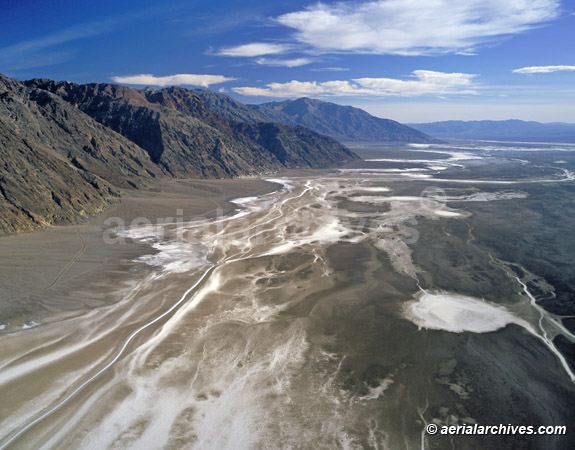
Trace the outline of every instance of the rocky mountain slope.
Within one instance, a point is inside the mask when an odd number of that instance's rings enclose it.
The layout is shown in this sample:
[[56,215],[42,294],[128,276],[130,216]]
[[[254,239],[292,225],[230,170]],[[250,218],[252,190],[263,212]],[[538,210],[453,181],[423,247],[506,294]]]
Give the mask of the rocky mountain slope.
[[24,83],[0,75],[0,234],[31,230],[53,224],[77,222],[106,208],[110,202],[116,201],[122,189],[139,187],[159,177],[192,178],[221,178],[268,173],[285,168],[303,168],[326,167],[345,163],[359,157],[335,140],[303,128],[269,123],[243,123],[230,120],[213,113],[201,98],[189,90],[178,88],[136,90],[128,87],[109,84],[78,84],[35,79]]
[[427,143],[439,142],[438,140],[421,132],[393,120],[377,118],[358,108],[347,106],[341,106],[336,104],[308,98],[302,98],[295,100],[289,100],[281,102],[273,102],[250,106],[256,111],[270,120],[291,125],[299,125],[307,127],[319,133],[333,137],[341,141],[367,141],[390,142]]
[[57,96],[43,90],[25,87],[22,83],[0,75],[0,233],[28,231],[52,224],[77,222],[102,210],[119,195],[119,189],[138,187],[161,175],[161,169],[151,162],[147,152],[117,133],[103,126]]
[[[173,87],[161,90],[147,89],[142,91],[123,86],[104,84],[81,85],[43,80],[30,80],[27,85],[47,90],[59,95],[99,122],[123,135],[146,150],[153,161],[174,177],[214,177],[218,178],[242,175],[256,175],[287,167],[326,167],[337,162],[341,163],[356,159],[355,155],[337,142],[323,136],[315,136],[316,141],[320,141],[325,145],[314,148],[310,147],[289,127],[274,129],[273,134],[257,142],[253,140],[243,127],[210,111],[201,98],[189,90]],[[277,153],[293,154],[293,158],[278,159]],[[303,147],[308,154],[306,159],[296,157]]]
[[259,113],[248,105],[242,103],[227,95],[204,89],[194,89],[193,92],[201,98],[210,110],[223,117],[236,121],[252,123],[263,122],[270,122],[269,118]]
[[496,121],[483,120],[485,121],[449,121],[412,124],[414,128],[441,138],[472,139],[498,140],[527,142],[531,141],[544,142],[575,142],[575,124],[567,123],[543,123],[531,121],[512,120]]
[[306,98],[246,106],[232,98],[223,94],[198,89],[193,91],[202,98],[213,112],[230,119],[248,122],[261,121],[276,122],[292,126],[304,126],[318,133],[330,136],[340,141],[400,142],[417,143],[429,143],[440,142],[439,140],[393,120],[377,118],[358,108],[339,105],[314,99]]

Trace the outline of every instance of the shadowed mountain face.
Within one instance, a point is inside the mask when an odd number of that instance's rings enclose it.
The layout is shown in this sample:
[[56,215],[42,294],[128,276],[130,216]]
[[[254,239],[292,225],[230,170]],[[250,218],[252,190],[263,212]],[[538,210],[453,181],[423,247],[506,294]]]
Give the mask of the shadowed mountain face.
[[244,124],[227,119],[212,112],[200,97],[188,90],[181,88],[135,90],[128,87],[108,84],[79,85],[72,83],[37,79],[23,83],[0,75],[0,233],[30,231],[47,225],[77,222],[104,209],[120,195],[121,189],[137,188],[157,177],[197,178],[222,178],[269,173],[285,168],[317,168],[343,164],[359,157],[334,140],[303,128],[267,123]]
[[567,123],[543,123],[531,121],[529,122],[518,120],[492,121],[487,120],[483,121],[451,121],[411,124],[414,128],[441,138],[474,139],[499,140],[507,140],[525,142],[533,141],[542,142],[575,142],[575,124]]
[[436,143],[440,141],[419,131],[392,120],[377,118],[360,109],[349,106],[341,106],[336,104],[308,98],[246,106],[226,95],[198,89],[193,91],[202,98],[213,112],[233,120],[239,120],[250,123],[261,121],[276,122],[292,126],[304,126],[318,133],[330,136],[341,141],[362,141],[424,143]]
[[[26,84],[54,92],[99,122],[113,129],[145,149],[153,161],[174,177],[229,177],[241,175],[256,175],[287,167],[323,167],[356,159],[355,155],[337,142],[323,136],[315,135],[313,141],[320,144],[311,146],[289,127],[270,127],[271,136],[256,141],[250,137],[249,129],[210,111],[202,99],[191,91],[176,87],[160,90],[148,89],[141,91],[122,86],[103,84],[78,85],[47,80],[32,80]],[[276,155],[284,153],[288,156],[280,160]],[[302,151],[307,154],[305,158],[300,157]],[[311,140],[311,132],[304,137]]]
[[162,174],[161,169],[151,162],[148,153],[119,134],[103,126],[57,96],[43,90],[28,88],[19,82],[0,75],[0,232],[30,231],[51,224],[76,222],[105,209],[119,194],[118,188],[135,188]]

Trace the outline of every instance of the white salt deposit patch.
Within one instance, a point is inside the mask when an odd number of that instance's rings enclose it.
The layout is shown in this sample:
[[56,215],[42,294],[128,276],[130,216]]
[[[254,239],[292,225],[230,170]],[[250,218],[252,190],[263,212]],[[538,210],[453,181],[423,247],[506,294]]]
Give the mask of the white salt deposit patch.
[[[432,150],[420,150],[420,152],[429,153],[434,153],[447,154],[449,157],[447,162],[467,160],[480,160],[485,158],[481,155],[476,153],[472,153],[463,151],[455,151],[451,150],[449,146],[438,146]],[[442,159],[440,160],[436,160],[436,162],[441,163],[446,162],[446,161]],[[482,148],[480,149],[470,147],[469,150],[483,150]],[[434,161],[428,161],[433,163]]]
[[[435,160],[419,159],[404,159],[382,158],[376,158],[372,159],[366,159],[365,162],[383,162],[406,163],[423,163],[427,164],[435,162]],[[414,171],[418,171],[427,170],[426,168],[403,168],[405,169],[397,168],[388,168],[386,169],[373,169],[377,170],[389,172]]]
[[349,233],[349,230],[340,223],[336,217],[326,217],[322,223],[317,224],[317,227],[309,232],[298,235],[291,238],[285,237],[285,241],[267,251],[264,255],[266,256],[283,254],[297,247],[310,244],[328,245],[339,241],[344,236]]
[[6,327],[6,325],[4,324],[0,324],[0,331],[4,330]]
[[405,241],[403,239],[395,238],[389,238],[387,239],[379,239],[374,242],[375,247],[387,253],[390,259],[391,264],[396,271],[411,277],[417,280],[417,275],[420,271],[413,263],[411,255],[412,255],[412,251]]
[[568,162],[563,160],[557,160],[559,161],[554,161],[554,163],[559,164],[565,164]]
[[462,216],[460,213],[451,211],[439,210],[437,210],[433,212],[437,215],[445,217],[458,217]]
[[450,156],[450,161],[463,160],[479,160],[484,159],[484,157],[476,154],[465,152],[444,152],[449,154]]
[[484,202],[513,199],[526,198],[529,196],[526,192],[516,191],[499,191],[497,192],[480,192],[469,195],[455,196],[450,196],[442,197],[442,200],[447,201],[454,201],[477,202]]
[[423,179],[427,179],[432,178],[432,176],[427,174],[415,173],[401,173],[400,175],[407,177],[414,178]]
[[421,328],[440,330],[458,333],[465,332],[483,333],[497,330],[511,324],[519,325],[534,333],[533,328],[524,320],[519,318],[502,307],[474,298],[452,293],[441,293],[433,294],[425,292],[416,300],[408,302],[404,308],[404,316]]
[[376,204],[388,203],[393,202],[419,202],[422,198],[415,196],[391,196],[387,197],[367,196],[357,196],[355,197],[349,197],[348,200],[356,202]]
[[265,181],[282,185],[282,189],[288,192],[292,192],[295,188],[295,185],[293,180],[280,178],[267,178],[269,179],[265,179]]
[[163,234],[166,223],[161,225],[150,225],[132,226],[131,228],[118,231],[118,236],[125,237],[143,242],[148,242],[152,241],[156,239]]
[[367,395],[360,397],[360,400],[371,400],[380,398],[393,382],[393,378],[387,378],[379,381],[379,386],[373,387],[369,386],[369,392]]
[[[231,217],[233,218],[242,217],[256,212],[260,212],[265,210],[273,203],[274,199],[274,193],[270,193],[259,197],[249,197],[237,198],[229,201],[241,207],[242,208],[236,209],[239,213]],[[226,220],[230,220],[230,218],[226,218]]]
[[31,322],[23,324],[22,327],[22,329],[28,329],[36,327],[40,325],[39,323],[32,321]]
[[[428,171],[428,168],[406,168],[402,169],[396,168],[360,168],[358,169],[338,169],[339,172],[344,173],[357,173],[376,174],[383,173],[381,174],[390,173],[388,174],[400,173],[415,172]],[[406,160],[406,162],[414,162],[410,161]],[[381,159],[376,161],[382,161]],[[389,160],[392,161],[397,161],[395,160]]]
[[258,200],[258,197],[246,197],[242,198],[238,198],[231,200],[229,201],[231,202],[240,205],[244,205],[251,202]]
[[[529,152],[561,151],[566,152],[574,151],[574,144],[570,143],[531,142],[495,141],[484,140],[480,140],[480,142],[499,143],[502,145],[482,145],[478,147],[472,145],[467,148],[489,151],[506,151]],[[520,144],[520,146],[514,146],[509,144]],[[526,147],[527,144],[534,145],[530,147]],[[464,145],[460,146],[464,148]]]
[[389,192],[391,189],[387,187],[355,187],[354,186],[353,191],[370,192],[378,192],[376,193],[383,192]]
[[[427,163],[432,162],[432,160],[410,159],[400,158],[402,159],[396,158],[371,158],[369,159],[365,159],[366,162],[393,162],[414,163]],[[388,170],[390,169],[386,169],[384,170]]]
[[429,144],[423,144],[415,143],[411,143],[407,145],[410,147],[419,148],[429,148],[433,145]]
[[160,242],[152,244],[152,247],[158,251],[158,253],[141,256],[134,261],[138,262],[142,262],[149,265],[161,267],[163,273],[184,273],[198,268],[208,264],[206,257],[209,250],[205,246],[198,244],[194,244],[183,242],[171,242]]

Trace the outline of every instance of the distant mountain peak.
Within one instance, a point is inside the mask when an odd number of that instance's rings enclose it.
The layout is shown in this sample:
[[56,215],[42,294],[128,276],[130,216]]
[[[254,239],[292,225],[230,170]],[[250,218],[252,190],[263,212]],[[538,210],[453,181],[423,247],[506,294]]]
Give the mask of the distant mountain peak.
[[413,128],[440,138],[467,139],[513,141],[527,142],[531,141],[540,142],[575,142],[575,124],[563,123],[542,123],[534,121],[526,121],[514,119],[506,120],[485,120],[463,121],[455,120],[427,123],[410,124]]
[[392,120],[377,118],[362,110],[351,106],[344,106],[308,97],[282,101],[277,101],[256,105],[244,105],[230,96],[201,89],[192,91],[200,96],[214,113],[232,120],[254,123],[264,121],[281,123],[292,126],[304,126],[316,132],[332,137],[341,141],[365,141],[431,143],[441,141],[409,127]]
[[389,142],[426,143],[440,142],[439,140],[398,122],[388,119],[383,119],[375,117],[363,110],[352,106],[344,106],[333,103],[311,98],[304,97],[299,99],[267,103],[256,105],[250,105],[251,108],[270,120],[292,125],[298,125],[305,126],[319,133],[333,137],[341,141],[366,141]]

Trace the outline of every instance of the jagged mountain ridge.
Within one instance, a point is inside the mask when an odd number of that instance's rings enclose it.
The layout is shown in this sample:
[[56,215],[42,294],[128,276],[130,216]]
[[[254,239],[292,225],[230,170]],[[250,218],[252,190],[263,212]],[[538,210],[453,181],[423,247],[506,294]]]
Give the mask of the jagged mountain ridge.
[[[124,86],[105,84],[78,85],[71,83],[60,83],[49,80],[30,80],[27,84],[56,93],[98,121],[123,135],[148,151],[152,160],[174,177],[229,177],[241,175],[256,175],[287,167],[325,167],[357,158],[353,153],[335,141],[322,136],[315,139],[323,142],[323,148],[308,149],[306,142],[298,139],[309,138],[308,134],[299,136],[295,130],[279,125],[274,128],[274,135],[281,137],[283,133],[289,133],[292,139],[275,139],[256,142],[250,138],[244,127],[211,111],[199,96],[185,88],[173,87],[160,90],[151,89],[137,90]],[[289,157],[281,160],[276,157],[278,145]],[[308,158],[296,157],[301,148],[307,148]],[[292,152],[289,145],[293,145],[299,151]]]
[[222,178],[269,173],[285,168],[317,168],[343,164],[359,157],[336,141],[301,127],[291,127],[280,124],[235,122],[213,113],[197,95],[187,89],[177,88],[136,90],[128,87],[110,84],[78,84],[39,79],[22,82],[0,75],[0,234],[31,230],[54,224],[75,223],[101,211],[119,198],[122,189],[138,188],[159,177],[192,178]]
[[[192,91],[179,87],[172,87],[161,90],[147,89],[146,94],[149,100],[174,109],[181,112],[199,117],[205,122],[217,129],[231,135],[237,140],[253,147],[255,143],[270,151],[285,167],[327,167],[339,164],[343,161],[349,161],[357,157],[332,139],[327,139],[304,127],[298,126],[289,126],[279,123],[271,123],[265,120],[253,120],[258,118],[257,114],[253,112],[248,118],[241,114],[232,119],[213,112],[201,96],[197,96],[197,91]],[[238,107],[244,111],[251,111],[247,105],[236,102]],[[220,99],[219,94],[209,91],[202,92],[209,92]]]
[[262,121],[277,122],[292,126],[304,126],[318,133],[332,137],[342,142],[351,141],[424,143],[436,143],[441,141],[393,120],[377,118],[358,108],[340,105],[315,99],[305,98],[280,102],[273,102],[256,105],[244,105],[231,97],[224,94],[199,89],[193,91],[202,98],[213,112],[227,118],[247,122]]

